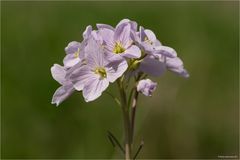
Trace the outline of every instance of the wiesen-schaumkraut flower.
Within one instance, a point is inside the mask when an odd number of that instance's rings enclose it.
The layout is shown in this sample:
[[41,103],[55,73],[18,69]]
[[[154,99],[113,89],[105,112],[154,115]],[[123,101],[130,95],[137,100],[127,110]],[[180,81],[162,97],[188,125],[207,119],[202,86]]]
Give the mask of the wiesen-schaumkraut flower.
[[74,85],[75,89],[78,90],[82,90],[83,92],[83,98],[84,96],[86,102],[92,101],[99,97],[102,93],[108,86],[110,81],[112,83],[124,73],[128,66],[125,60],[119,56],[109,55],[109,53],[105,52],[104,51],[102,47],[97,42],[97,41],[92,38],[88,41],[88,44],[85,49],[86,59],[86,65],[84,65],[78,70],[73,72],[69,79],[71,79],[73,83],[77,83],[81,85]]

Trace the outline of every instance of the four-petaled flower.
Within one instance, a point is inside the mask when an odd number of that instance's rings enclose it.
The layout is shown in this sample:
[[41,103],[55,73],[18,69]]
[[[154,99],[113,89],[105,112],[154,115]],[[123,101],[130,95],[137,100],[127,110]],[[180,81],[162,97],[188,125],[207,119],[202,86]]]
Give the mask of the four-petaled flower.
[[70,77],[71,80],[74,84],[75,89],[79,91],[82,90],[83,92],[83,98],[84,96],[86,102],[95,100],[97,98],[101,95],[104,90],[108,87],[110,81],[112,83],[123,74],[126,70],[128,66],[126,61],[122,58],[114,55],[111,55],[103,50],[103,48],[97,42],[97,41],[92,38],[88,40],[88,44],[85,49],[86,59],[86,65],[84,65],[78,69],[72,72],[71,76]]
[[117,26],[115,30],[110,29],[106,28],[100,28],[99,31],[99,36],[101,36],[103,41],[103,45],[107,52],[114,54],[118,54],[123,57],[130,58],[139,58],[141,55],[141,50],[137,46],[133,44],[133,41],[130,35],[131,33],[131,25],[128,23],[121,23],[121,24]]

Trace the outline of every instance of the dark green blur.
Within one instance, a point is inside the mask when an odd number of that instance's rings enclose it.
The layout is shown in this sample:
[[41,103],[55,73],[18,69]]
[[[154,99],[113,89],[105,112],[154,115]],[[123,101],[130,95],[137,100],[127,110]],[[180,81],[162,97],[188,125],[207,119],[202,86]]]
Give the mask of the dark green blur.
[[[75,93],[57,108],[50,103],[53,94],[60,85],[51,78],[50,67],[55,63],[61,64],[64,56],[64,47],[72,40],[82,41],[81,35],[87,25],[94,25],[98,23],[106,23],[115,26],[122,18],[128,18],[136,21],[141,25],[154,31],[163,44],[175,48],[190,74],[190,79],[184,79],[168,72],[162,77],[153,79],[158,82],[158,87],[152,98],[141,96],[137,111],[135,143],[137,147],[142,138],[145,144],[138,158],[218,158],[218,156],[238,156],[239,96],[239,11],[239,2],[167,2],[162,1],[156,2],[63,2],[1,2],[1,128],[1,158],[31,158],[76,158],[80,159],[97,158],[120,158],[122,154],[114,149],[107,138],[108,129],[122,141],[122,117],[121,110],[108,94],[104,94],[96,101],[89,103],[84,102],[81,93]],[[118,96],[115,83],[109,87],[108,91]]]

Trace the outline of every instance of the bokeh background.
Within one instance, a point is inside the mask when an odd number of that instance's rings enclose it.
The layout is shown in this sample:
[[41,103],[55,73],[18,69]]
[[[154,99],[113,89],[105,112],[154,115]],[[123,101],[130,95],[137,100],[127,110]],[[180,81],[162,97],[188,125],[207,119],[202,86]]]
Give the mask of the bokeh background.
[[[218,158],[218,156],[233,156],[238,157],[239,127],[239,93],[239,5],[239,1],[213,2],[196,2],[192,1],[180,2],[93,2],[69,2],[65,1],[57,2],[9,2],[3,1],[1,5],[1,123],[1,158],[23,158],[61,158],[65,159],[70,158],[86,159],[91,158],[121,158],[121,154],[113,148],[107,137],[108,129],[122,141],[122,119],[121,110],[107,94],[103,94],[100,98],[93,102],[89,103],[84,102],[81,93],[75,93],[58,107],[50,104],[52,95],[60,85],[51,78],[50,67],[55,63],[61,64],[64,56],[64,47],[72,40],[82,41],[82,33],[87,25],[94,25],[98,23],[106,23],[115,26],[122,18],[128,18],[136,21],[141,25],[154,31],[162,43],[175,48],[182,59],[191,76],[189,79],[184,79],[169,72],[155,80],[159,83],[157,90],[152,98],[141,96],[137,112],[135,141],[137,146],[143,138],[145,145],[138,158],[184,158]],[[114,94],[118,95],[115,84],[107,89]]]

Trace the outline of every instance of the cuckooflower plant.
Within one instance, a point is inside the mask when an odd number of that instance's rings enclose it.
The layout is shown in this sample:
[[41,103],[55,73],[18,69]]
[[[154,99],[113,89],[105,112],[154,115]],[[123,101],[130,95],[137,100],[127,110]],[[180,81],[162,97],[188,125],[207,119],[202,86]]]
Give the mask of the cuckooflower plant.
[[115,27],[105,24],[97,24],[97,29],[93,30],[92,26],[87,26],[85,31],[83,33],[83,38],[82,42],[73,41],[69,43],[65,49],[66,55],[63,60],[63,67],[55,63],[51,68],[51,72],[54,79],[62,85],[55,91],[52,100],[52,104],[59,105],[75,91],[81,92],[86,102],[92,101],[100,97],[110,84],[116,82],[119,90],[119,96],[114,96],[108,92],[111,96],[122,109],[124,125],[124,147],[111,132],[108,132],[108,137],[115,147],[116,145],[123,153],[126,159],[135,159],[143,146],[143,140],[137,150],[133,152],[134,140],[134,130],[137,105],[138,98],[140,93],[146,96],[152,96],[158,84],[147,78],[153,76],[158,77],[163,75],[168,70],[173,72],[185,78],[189,78],[189,75],[183,64],[182,60],[177,56],[177,52],[172,48],[164,45],[159,41],[153,31],[139,27],[139,31],[137,28],[137,23],[128,19],[123,19]]

